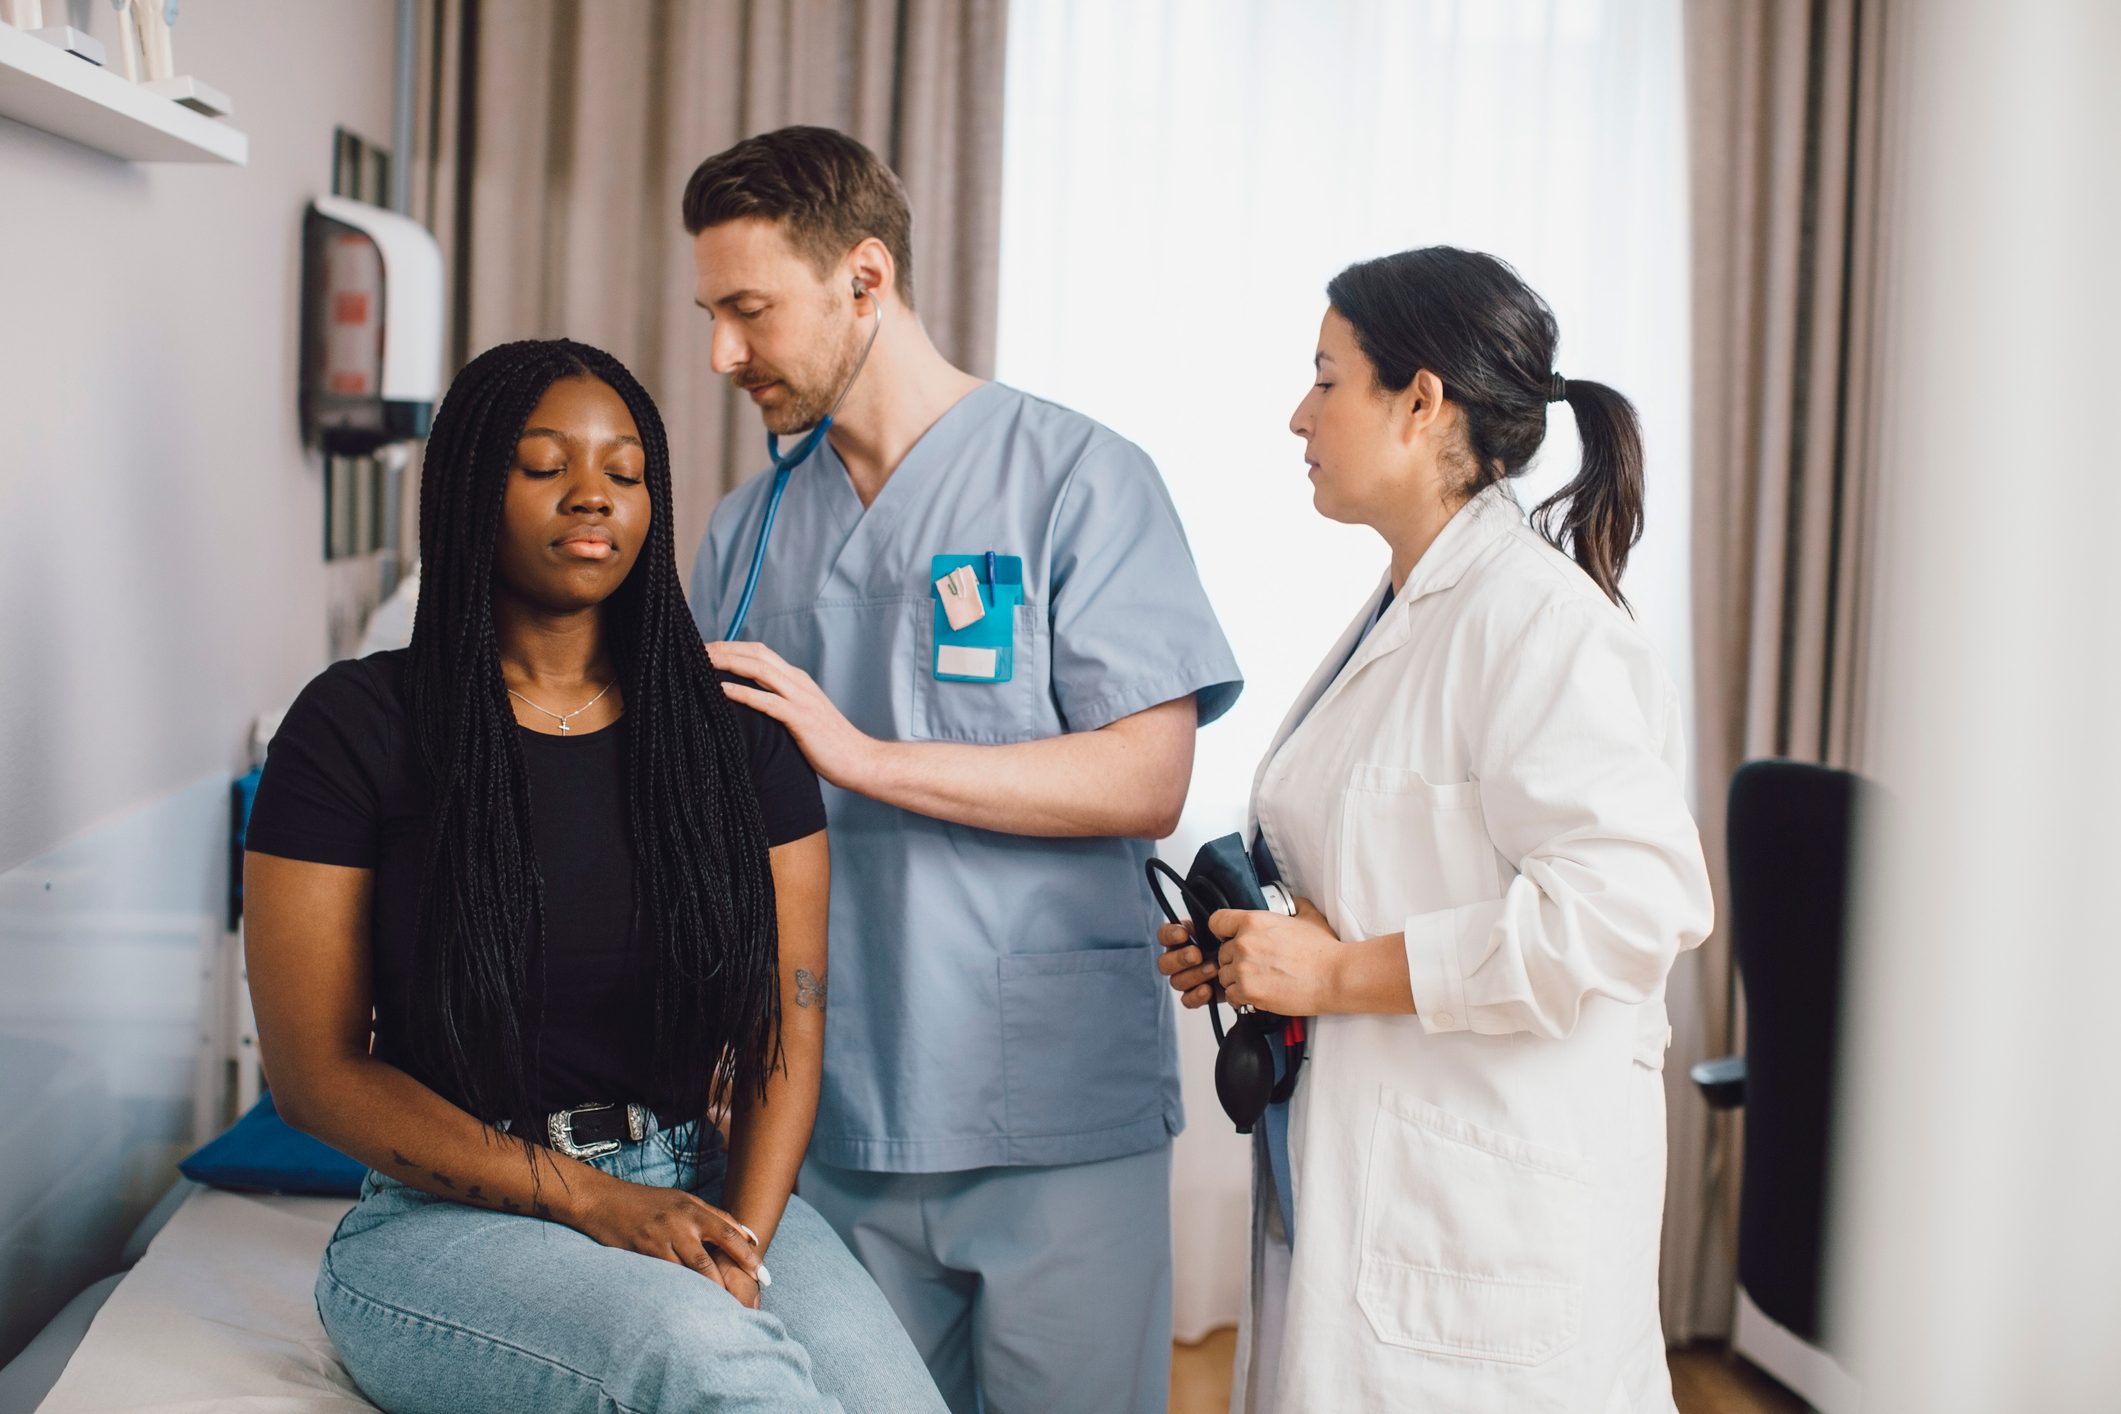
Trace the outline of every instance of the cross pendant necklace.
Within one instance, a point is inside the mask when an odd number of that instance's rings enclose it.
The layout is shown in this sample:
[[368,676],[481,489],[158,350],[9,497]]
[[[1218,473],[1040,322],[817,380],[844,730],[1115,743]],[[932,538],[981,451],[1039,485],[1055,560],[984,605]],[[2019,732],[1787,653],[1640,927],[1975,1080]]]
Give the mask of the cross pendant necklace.
[[615,683],[615,679],[582,706],[565,714],[554,712],[541,706],[513,689],[506,689],[509,693],[542,714],[552,718],[559,723],[559,734],[564,736],[571,733],[571,719],[587,711],[599,701]]

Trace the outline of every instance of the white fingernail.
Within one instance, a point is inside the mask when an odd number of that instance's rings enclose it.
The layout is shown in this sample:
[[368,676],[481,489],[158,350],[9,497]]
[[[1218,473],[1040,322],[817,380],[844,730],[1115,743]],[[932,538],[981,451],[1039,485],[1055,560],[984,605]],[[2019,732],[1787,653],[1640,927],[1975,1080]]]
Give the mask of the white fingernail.
[[746,1235],[755,1246],[758,1245],[759,1240],[755,1232],[746,1225],[739,1221],[737,1225],[742,1232]]
[[770,1273],[763,1263],[756,1270],[756,1285],[763,1290],[771,1287],[772,1281]]

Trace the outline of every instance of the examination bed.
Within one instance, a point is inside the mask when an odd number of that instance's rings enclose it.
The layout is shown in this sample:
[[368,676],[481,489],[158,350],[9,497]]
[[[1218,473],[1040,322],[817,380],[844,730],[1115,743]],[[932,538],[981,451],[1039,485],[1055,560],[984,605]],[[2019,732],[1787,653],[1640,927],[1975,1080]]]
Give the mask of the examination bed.
[[137,1258],[128,1270],[91,1287],[59,1314],[0,1376],[0,1414],[79,1414],[107,1410],[226,1411],[371,1411],[339,1363],[314,1311],[312,1289],[322,1251],[350,1199],[258,1195],[216,1190],[184,1182],[150,1215],[127,1248]]

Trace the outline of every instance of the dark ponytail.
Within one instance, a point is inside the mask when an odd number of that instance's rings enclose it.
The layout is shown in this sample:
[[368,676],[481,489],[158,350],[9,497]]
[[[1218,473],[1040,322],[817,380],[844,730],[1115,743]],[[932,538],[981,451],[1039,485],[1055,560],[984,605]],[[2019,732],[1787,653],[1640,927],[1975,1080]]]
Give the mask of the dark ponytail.
[[1602,383],[1560,379],[1553,369],[1559,329],[1549,306],[1507,264],[1489,255],[1437,245],[1352,264],[1326,288],[1332,307],[1348,320],[1383,392],[1403,392],[1423,368],[1435,375],[1463,417],[1466,435],[1459,492],[1468,498],[1491,484],[1521,475],[1546,437],[1548,402],[1566,399],[1575,414],[1583,451],[1581,470],[1569,484],[1535,510],[1531,520],[1545,538],[1571,556],[1611,600],[1626,606],[1619,582],[1643,524],[1643,454],[1639,418],[1628,399]]

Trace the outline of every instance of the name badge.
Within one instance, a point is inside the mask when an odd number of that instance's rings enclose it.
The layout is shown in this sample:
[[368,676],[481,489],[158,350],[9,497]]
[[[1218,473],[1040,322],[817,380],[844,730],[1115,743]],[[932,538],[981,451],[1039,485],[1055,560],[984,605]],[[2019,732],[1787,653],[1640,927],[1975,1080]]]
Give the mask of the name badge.
[[940,681],[993,684],[1012,680],[1015,613],[1023,598],[1022,562],[1019,557],[982,553],[933,556],[931,569],[934,631],[933,676]]

